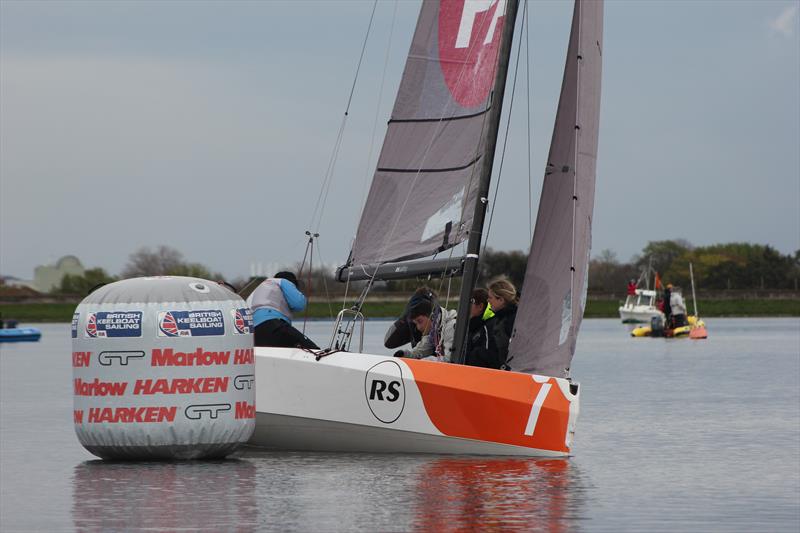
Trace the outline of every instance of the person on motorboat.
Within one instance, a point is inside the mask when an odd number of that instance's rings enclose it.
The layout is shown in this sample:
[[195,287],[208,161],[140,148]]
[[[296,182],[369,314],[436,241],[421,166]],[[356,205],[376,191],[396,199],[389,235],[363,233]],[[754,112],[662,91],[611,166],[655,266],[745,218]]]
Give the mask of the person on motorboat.
[[510,338],[512,334],[519,300],[518,292],[512,282],[504,277],[491,281],[488,285],[488,300],[495,314],[495,320],[493,330],[493,334],[497,349],[497,356],[500,363],[500,368],[507,368]]
[[636,294],[637,285],[636,280],[632,279],[628,282],[627,289],[627,296],[635,296]]
[[248,300],[253,313],[253,321],[255,329],[255,346],[290,347],[298,347],[312,349],[319,349],[315,343],[292,326],[293,312],[299,312],[305,309],[306,303],[306,298],[298,288],[298,280],[292,272],[282,271],[263,281],[254,291]]
[[671,310],[671,292],[673,288],[673,284],[667,284],[663,294],[663,308],[664,318],[665,324],[667,328],[671,328],[672,313]]
[[494,328],[495,314],[488,302],[488,291],[483,288],[476,288],[473,292],[470,301],[470,318],[468,326],[468,336],[466,346],[465,364],[472,366],[499,369],[503,363],[498,358],[498,353],[494,338]]
[[681,288],[676,286],[672,288],[670,299],[670,304],[672,320],[672,328],[676,328],[688,325],[687,316],[687,312],[685,302],[682,296],[682,292]]
[[450,362],[452,353],[457,311],[445,309],[436,302],[423,298],[419,298],[408,308],[408,317],[422,337],[420,341],[410,350],[404,349],[398,350],[394,353],[394,357],[405,357],[417,359],[433,360],[443,362]]

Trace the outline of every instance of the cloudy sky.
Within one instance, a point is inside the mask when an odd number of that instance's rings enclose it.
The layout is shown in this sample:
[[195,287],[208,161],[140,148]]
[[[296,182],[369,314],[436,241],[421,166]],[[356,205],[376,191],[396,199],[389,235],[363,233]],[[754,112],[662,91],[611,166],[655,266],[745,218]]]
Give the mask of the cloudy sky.
[[[306,229],[320,229],[318,260],[334,264],[346,259],[404,63],[420,3],[380,1],[323,212],[314,211],[347,102],[372,7],[372,1],[218,2],[23,2],[0,0],[0,274],[31,278],[34,267],[73,253],[87,266],[118,273],[136,248],[165,244],[231,278],[248,275],[252,265],[294,264],[303,258]],[[789,254],[800,248],[800,54],[798,0],[710,1],[606,0],[604,71],[593,254],[609,248],[626,261],[649,241],[682,238],[698,245],[737,241],[767,244]],[[520,67],[506,160],[488,244],[497,249],[528,249],[528,212],[536,209],[560,84],[572,7],[571,1],[530,1],[532,199],[528,198],[525,67]]]

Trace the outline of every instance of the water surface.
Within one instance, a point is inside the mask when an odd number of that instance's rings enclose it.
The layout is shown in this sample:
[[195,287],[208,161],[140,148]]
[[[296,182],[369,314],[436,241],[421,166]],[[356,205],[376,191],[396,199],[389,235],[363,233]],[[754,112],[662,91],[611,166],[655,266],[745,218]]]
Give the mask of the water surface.
[[[708,340],[629,338],[619,321],[591,319],[583,323],[572,373],[582,384],[581,411],[572,458],[560,460],[447,456],[242,452],[225,461],[116,463],[97,460],[80,446],[73,431],[69,324],[45,325],[40,343],[0,344],[0,531],[200,530],[205,531],[386,531],[471,529],[545,531],[800,531],[800,319],[710,319]],[[379,353],[387,322],[367,322],[366,349]],[[327,344],[332,329],[329,322],[309,322],[307,333],[321,344]]]

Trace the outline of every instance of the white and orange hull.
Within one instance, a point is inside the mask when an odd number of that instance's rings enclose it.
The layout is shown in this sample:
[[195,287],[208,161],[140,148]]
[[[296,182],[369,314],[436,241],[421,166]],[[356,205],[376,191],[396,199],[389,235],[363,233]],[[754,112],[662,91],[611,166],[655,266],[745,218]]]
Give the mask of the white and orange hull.
[[318,451],[555,456],[569,455],[579,408],[579,389],[564,379],[432,362],[338,351],[317,361],[314,354],[300,349],[257,347],[256,352],[256,431],[248,444],[269,449]]

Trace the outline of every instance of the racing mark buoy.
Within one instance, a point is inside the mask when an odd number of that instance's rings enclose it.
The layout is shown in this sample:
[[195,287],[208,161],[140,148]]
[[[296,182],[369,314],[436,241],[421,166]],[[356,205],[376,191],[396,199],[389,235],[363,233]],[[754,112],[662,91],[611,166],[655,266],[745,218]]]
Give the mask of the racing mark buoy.
[[255,382],[252,316],[244,301],[237,295],[219,284],[191,277],[152,277],[122,280],[102,287],[88,296],[78,305],[72,320],[74,425],[79,442],[91,453],[102,458],[127,459],[188,459],[226,456],[249,439],[255,427]]

